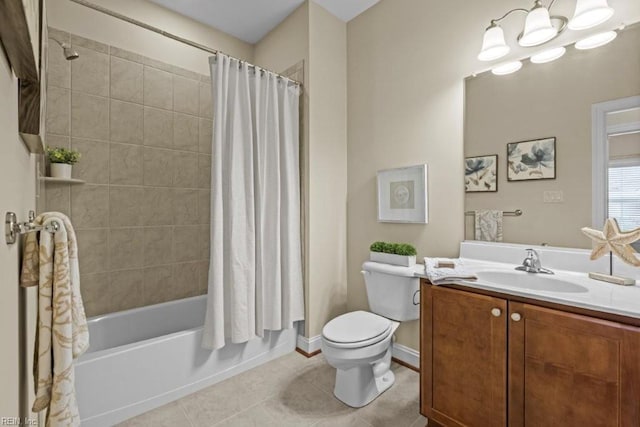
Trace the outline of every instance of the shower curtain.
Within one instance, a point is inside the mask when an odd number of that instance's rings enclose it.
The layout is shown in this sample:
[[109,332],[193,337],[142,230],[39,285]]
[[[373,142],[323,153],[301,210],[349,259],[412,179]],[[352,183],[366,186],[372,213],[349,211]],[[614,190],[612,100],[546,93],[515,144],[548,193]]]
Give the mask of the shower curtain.
[[238,60],[219,53],[210,59],[213,91],[214,120],[212,150],[211,197],[211,246],[207,306],[202,346],[209,349],[223,348],[227,337],[233,343],[245,342],[270,330],[279,330],[293,327],[293,322],[304,319],[300,224],[299,121],[299,87],[268,71],[250,67]]

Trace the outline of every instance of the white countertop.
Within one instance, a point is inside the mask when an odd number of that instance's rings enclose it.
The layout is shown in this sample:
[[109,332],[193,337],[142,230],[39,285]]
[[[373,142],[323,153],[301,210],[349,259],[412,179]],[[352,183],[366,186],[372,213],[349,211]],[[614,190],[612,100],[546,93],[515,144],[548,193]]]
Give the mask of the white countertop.
[[[474,281],[455,280],[455,284],[471,288],[491,291],[554,303],[640,319],[640,286],[622,286],[595,280],[589,278],[587,273],[570,271],[558,269],[553,269],[555,274],[548,277],[553,279],[567,281],[586,288],[585,292],[565,292],[534,290],[521,287],[498,284],[480,280]],[[498,262],[464,259],[465,267],[471,271],[477,273],[484,271],[496,271],[527,275],[533,274],[515,271],[516,265]],[[426,278],[424,271],[424,266],[420,267],[416,266],[416,276]],[[541,276],[548,275],[537,273]]]

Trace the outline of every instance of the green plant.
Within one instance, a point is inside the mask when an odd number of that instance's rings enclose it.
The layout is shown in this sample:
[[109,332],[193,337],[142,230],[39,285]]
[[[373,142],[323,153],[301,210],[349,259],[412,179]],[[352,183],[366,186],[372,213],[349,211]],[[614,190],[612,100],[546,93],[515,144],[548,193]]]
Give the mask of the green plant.
[[81,156],[79,152],[75,150],[71,150],[59,147],[47,147],[46,151],[49,159],[51,163],[57,163],[68,164],[72,165],[78,162]]
[[384,253],[400,255],[407,256],[414,256],[417,254],[416,250],[412,245],[404,243],[393,243],[378,241],[373,243],[370,247],[370,251]]

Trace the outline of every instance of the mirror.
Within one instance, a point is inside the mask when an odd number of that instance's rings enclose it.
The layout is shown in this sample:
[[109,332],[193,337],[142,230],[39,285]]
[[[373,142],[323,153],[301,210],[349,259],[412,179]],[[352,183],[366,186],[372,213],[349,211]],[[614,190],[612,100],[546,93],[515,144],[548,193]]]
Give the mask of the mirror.
[[[640,95],[640,24],[626,27],[611,44],[582,52],[569,45],[564,57],[548,64],[534,64],[527,61],[518,73],[499,77],[488,72],[467,78],[465,82],[465,158],[467,191],[465,195],[465,238],[475,239],[475,210],[522,211],[522,215],[504,216],[502,223],[503,241],[511,243],[542,244],[564,247],[591,248],[591,243],[579,230],[585,226],[601,227],[608,209],[624,229],[640,226],[640,193],[632,191],[640,181],[640,132],[628,131],[629,123],[640,123],[640,109],[624,108],[603,110],[604,129],[615,128],[614,124],[627,123],[627,130],[605,134],[602,173],[595,173],[594,121],[596,105]],[[487,162],[487,175],[477,174],[478,162]],[[489,167],[493,156],[497,156],[495,167]],[[478,176],[487,181],[478,184]],[[495,186],[490,180],[495,172]]]

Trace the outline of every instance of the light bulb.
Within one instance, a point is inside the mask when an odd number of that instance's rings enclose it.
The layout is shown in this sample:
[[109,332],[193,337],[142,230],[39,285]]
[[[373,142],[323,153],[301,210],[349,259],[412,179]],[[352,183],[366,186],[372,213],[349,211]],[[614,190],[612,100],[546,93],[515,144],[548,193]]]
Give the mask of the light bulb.
[[521,38],[518,42],[521,46],[526,47],[536,46],[544,43],[552,39],[557,35],[558,31],[551,23],[549,12],[547,8],[538,5],[528,13],[525,22],[525,28]]
[[510,50],[510,47],[506,45],[503,28],[493,23],[490,27],[486,29],[483,39],[483,42],[481,51],[478,55],[478,59],[481,61],[490,61],[498,59],[508,54]]
[[572,30],[582,30],[594,27],[606,21],[612,17],[615,10],[608,6],[607,0],[577,0],[576,7],[573,18],[568,22],[568,28]]

